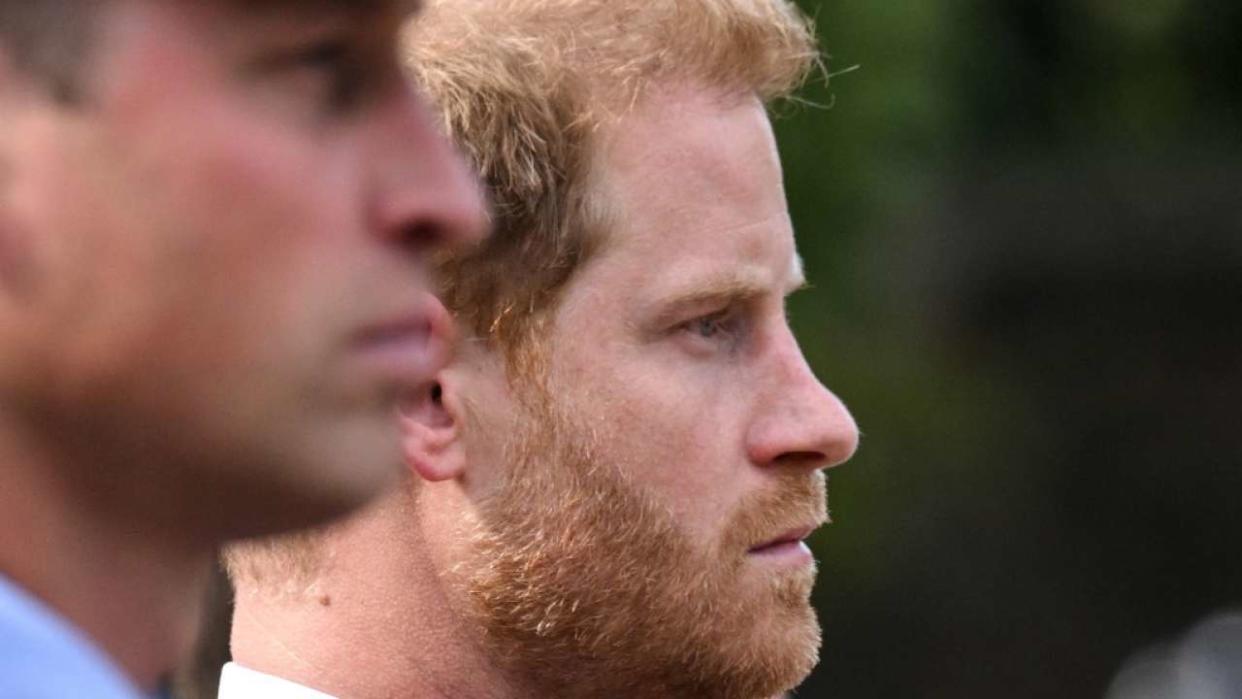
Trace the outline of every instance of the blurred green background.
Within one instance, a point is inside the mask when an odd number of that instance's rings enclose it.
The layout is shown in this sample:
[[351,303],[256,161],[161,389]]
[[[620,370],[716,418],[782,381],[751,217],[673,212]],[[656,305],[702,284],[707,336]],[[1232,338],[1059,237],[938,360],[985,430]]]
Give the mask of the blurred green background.
[[[801,248],[814,288],[791,301],[792,320],[817,373],[850,405],[865,435],[857,458],[830,474],[833,523],[813,540],[822,567],[815,599],[825,634],[821,664],[796,696],[833,699],[1102,697],[1127,658],[1157,642],[1175,638],[1204,616],[1242,603],[1242,133],[1242,4],[1235,0],[804,0],[817,22],[836,77],[803,93],[815,106],[789,106],[777,126]],[[203,651],[215,655],[188,679],[209,686],[224,656],[224,626]]]
[[793,322],[818,373],[851,407],[865,435],[857,458],[830,474],[833,523],[813,540],[822,567],[815,599],[826,634],[821,663],[798,697],[1101,697],[1126,659],[1154,642],[1174,638],[1210,612],[1242,604],[1242,196],[1242,4],[1234,0],[837,0],[809,1],[836,76],[804,93],[817,107],[788,107],[777,125],[795,223],[814,289],[792,301]]

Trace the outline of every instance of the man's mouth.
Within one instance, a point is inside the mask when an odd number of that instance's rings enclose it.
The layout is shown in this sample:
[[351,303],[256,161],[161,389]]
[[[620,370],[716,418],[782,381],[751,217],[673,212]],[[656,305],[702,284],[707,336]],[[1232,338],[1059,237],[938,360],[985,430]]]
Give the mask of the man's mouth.
[[427,296],[422,303],[360,329],[353,338],[354,353],[380,375],[407,388],[413,387],[429,380],[448,362],[451,352],[452,322],[439,302]]
[[769,557],[786,556],[809,557],[811,553],[804,540],[814,531],[815,526],[804,526],[792,529],[750,548],[747,553],[753,556]]

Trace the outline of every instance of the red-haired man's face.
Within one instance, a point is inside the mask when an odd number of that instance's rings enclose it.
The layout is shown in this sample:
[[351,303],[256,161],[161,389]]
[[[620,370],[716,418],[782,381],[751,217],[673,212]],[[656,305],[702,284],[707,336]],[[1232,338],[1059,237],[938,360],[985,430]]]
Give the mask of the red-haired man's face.
[[[728,100],[709,90],[679,89],[656,94],[608,133],[600,163],[605,197],[617,212],[617,225],[600,251],[570,282],[545,342],[550,372],[543,401],[497,401],[495,387],[464,385],[463,396],[493,396],[470,404],[477,417],[467,451],[475,462],[481,503],[468,572],[469,601],[482,612],[497,659],[548,690],[598,695],[666,693],[690,696],[750,697],[776,694],[800,682],[815,662],[820,632],[808,600],[816,566],[803,540],[827,518],[823,470],[851,457],[859,436],[848,410],[812,373],[787,322],[784,299],[803,284],[771,128],[758,100]],[[533,404],[533,415],[525,415],[515,406]]]

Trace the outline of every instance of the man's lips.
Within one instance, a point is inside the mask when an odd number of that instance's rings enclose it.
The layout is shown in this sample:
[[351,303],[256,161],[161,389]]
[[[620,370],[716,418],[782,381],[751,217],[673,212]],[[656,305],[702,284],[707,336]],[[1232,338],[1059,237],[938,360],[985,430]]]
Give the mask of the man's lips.
[[384,376],[406,386],[414,386],[427,382],[449,362],[452,346],[453,326],[447,312],[437,299],[428,295],[422,303],[392,315],[386,319],[364,327],[354,335],[352,346],[366,364],[373,367]]
[[815,529],[816,525],[807,525],[791,529],[775,537],[750,548],[747,552],[753,554],[774,553],[792,547],[801,547],[804,541]]

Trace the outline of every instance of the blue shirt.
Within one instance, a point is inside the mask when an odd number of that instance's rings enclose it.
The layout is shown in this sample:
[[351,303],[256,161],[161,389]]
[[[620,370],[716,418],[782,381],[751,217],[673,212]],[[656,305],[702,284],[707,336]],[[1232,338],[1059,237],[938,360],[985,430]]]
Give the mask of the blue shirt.
[[4,576],[0,574],[0,699],[141,699],[141,695],[115,664],[79,630]]

